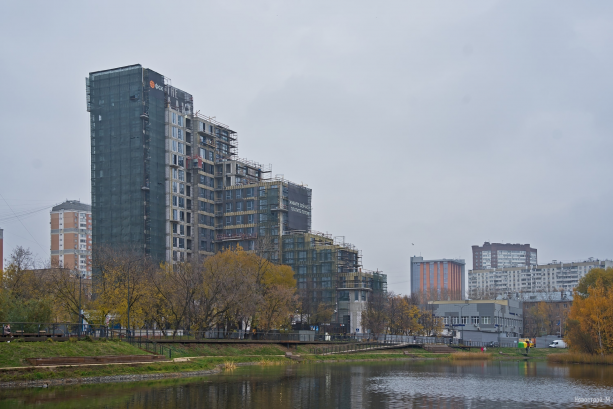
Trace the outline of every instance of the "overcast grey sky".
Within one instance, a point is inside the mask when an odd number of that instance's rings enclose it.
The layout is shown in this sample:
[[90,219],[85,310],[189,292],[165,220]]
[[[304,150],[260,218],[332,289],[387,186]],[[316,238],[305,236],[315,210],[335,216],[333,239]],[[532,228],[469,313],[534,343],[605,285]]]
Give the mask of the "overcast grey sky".
[[[464,258],[471,269],[471,246],[486,241],[529,243],[539,250],[539,261],[613,258],[612,109],[613,2],[517,1],[228,1],[187,2],[81,1],[4,2],[0,20],[2,95],[0,102],[1,137],[0,192],[17,213],[40,209],[68,198],[90,202],[89,135],[84,79],[88,72],[139,63],[171,78],[173,85],[193,94],[196,109],[229,125],[239,133],[239,155],[273,166],[273,172],[313,188],[313,229],[343,236],[363,250],[364,268],[384,270],[393,291],[408,293],[409,256],[420,253],[427,258]],[[4,228],[5,256],[17,245],[29,247],[43,259],[49,259],[49,210],[8,220],[12,212],[0,198],[0,228]]]

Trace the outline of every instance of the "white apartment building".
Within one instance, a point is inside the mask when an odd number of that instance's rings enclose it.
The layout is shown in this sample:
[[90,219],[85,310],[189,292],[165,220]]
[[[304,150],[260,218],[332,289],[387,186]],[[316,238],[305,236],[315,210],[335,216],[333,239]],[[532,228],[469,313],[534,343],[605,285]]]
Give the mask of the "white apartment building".
[[613,260],[589,260],[581,262],[564,263],[555,261],[545,265],[538,265],[530,267],[517,267],[493,269],[469,270],[468,275],[468,283],[469,297],[476,298],[481,295],[504,294],[508,293],[554,291],[572,291],[578,284],[579,280],[593,268],[604,268],[613,267]]

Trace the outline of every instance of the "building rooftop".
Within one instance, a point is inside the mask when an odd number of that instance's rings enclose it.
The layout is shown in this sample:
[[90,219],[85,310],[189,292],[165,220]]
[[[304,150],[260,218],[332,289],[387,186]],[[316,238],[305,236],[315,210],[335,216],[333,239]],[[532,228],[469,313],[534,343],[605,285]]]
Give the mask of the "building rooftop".
[[91,205],[86,204],[82,203],[78,200],[68,200],[65,202],[60,204],[53,207],[52,210],[53,211],[67,210],[86,211],[91,212]]
[[460,264],[466,264],[464,259],[448,259],[444,258],[440,259],[436,259],[424,260],[424,258],[420,256],[413,256],[412,258],[411,256],[411,261],[416,262],[454,262]]

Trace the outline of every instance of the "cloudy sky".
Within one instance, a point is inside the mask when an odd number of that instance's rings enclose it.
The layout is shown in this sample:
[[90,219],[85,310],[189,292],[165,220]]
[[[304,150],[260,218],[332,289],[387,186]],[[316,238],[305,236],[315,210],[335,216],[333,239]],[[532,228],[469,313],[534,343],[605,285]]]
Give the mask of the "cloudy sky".
[[429,258],[464,258],[471,269],[471,246],[485,241],[529,243],[539,250],[539,261],[613,258],[613,177],[613,114],[613,2],[521,1],[249,1],[192,1],[4,2],[0,20],[0,70],[4,97],[0,101],[0,195],[0,227],[4,229],[5,256],[17,245],[27,246],[42,259],[49,259],[49,207],[70,198],[90,202],[89,135],[84,79],[88,72],[139,63],[172,78],[172,84],[193,94],[197,110],[229,125],[239,133],[239,155],[273,166],[273,172],[313,188],[313,229],[343,237],[363,250],[364,267],[386,271],[392,291],[408,293],[409,256],[416,254]]

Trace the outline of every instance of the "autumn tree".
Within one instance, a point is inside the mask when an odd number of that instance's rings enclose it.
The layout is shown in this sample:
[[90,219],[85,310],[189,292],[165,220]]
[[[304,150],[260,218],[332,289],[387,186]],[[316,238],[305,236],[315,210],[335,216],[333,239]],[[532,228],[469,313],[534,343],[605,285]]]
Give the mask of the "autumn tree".
[[574,298],[567,324],[567,334],[571,348],[584,352],[606,354],[613,353],[613,268],[593,269],[581,279],[574,293]]
[[8,258],[6,266],[2,272],[0,290],[0,320],[15,322],[47,322],[51,321],[53,310],[53,300],[46,288],[43,271],[37,268],[36,262],[30,250],[22,247],[16,247]]
[[362,313],[361,318],[361,325],[365,330],[367,329],[374,333],[376,337],[377,334],[386,334],[389,323],[389,297],[387,293],[381,292],[373,292],[369,297],[366,308]]
[[94,289],[95,297],[92,303],[93,312],[90,318],[93,323],[104,324],[107,317],[113,317],[124,326],[128,326],[128,310],[129,312],[130,326],[142,326],[147,316],[152,297],[149,269],[156,268],[140,249],[129,247],[119,247],[101,246],[95,249],[93,269],[95,273],[94,278]]
[[172,329],[174,335],[181,326],[187,326],[190,310],[199,293],[203,288],[201,269],[198,264],[182,262],[174,265],[162,263],[158,269],[149,269],[149,283],[152,288],[149,303],[151,304],[147,310],[147,317],[163,330],[167,323]]
[[65,268],[54,267],[48,269],[44,272],[45,276],[46,288],[53,297],[54,315],[57,321],[79,322],[80,317],[80,308],[86,309],[91,304],[91,279],[84,279],[80,276],[82,272],[70,270]]

